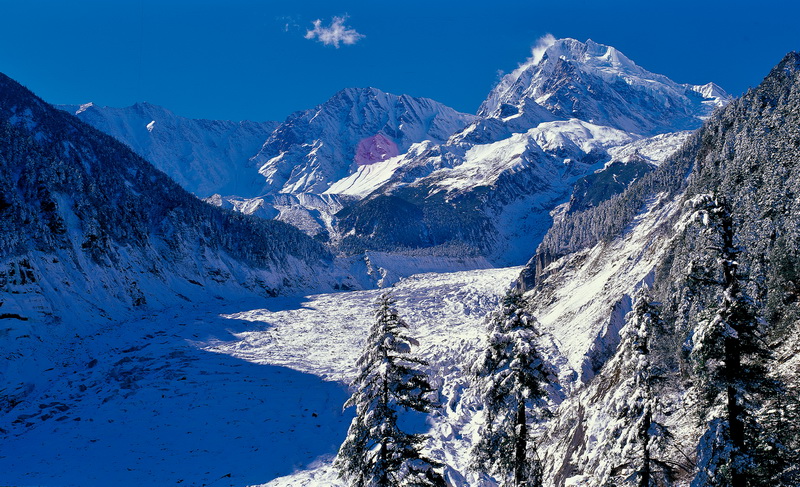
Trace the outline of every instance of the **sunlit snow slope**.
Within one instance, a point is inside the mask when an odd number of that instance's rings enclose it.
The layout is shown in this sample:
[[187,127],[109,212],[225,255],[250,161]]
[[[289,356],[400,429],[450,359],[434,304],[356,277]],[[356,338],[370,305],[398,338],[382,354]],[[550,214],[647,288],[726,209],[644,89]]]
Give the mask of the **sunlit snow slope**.
[[[353,413],[340,409],[347,396],[345,387],[371,321],[373,300],[383,291],[375,290],[230,302],[216,301],[159,314],[65,343],[53,359],[56,366],[44,373],[47,385],[0,417],[0,485],[79,485],[83,486],[186,485],[238,486],[263,483],[296,472],[291,476],[274,482],[278,485],[326,485],[323,478],[330,473],[326,462],[341,444]],[[416,275],[398,282],[394,289],[400,311],[422,343],[418,352],[432,362],[432,375],[443,385],[442,402],[457,403],[460,389],[453,379],[463,377],[471,353],[482,341],[484,318],[519,272],[519,268]],[[445,409],[432,425],[445,443],[453,440]]]

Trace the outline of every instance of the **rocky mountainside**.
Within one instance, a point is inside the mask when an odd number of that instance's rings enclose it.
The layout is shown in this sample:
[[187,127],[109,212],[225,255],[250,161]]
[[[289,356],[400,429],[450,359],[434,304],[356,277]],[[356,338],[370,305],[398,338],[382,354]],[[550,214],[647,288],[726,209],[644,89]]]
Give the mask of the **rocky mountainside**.
[[662,75],[652,73],[640,67],[615,48],[588,40],[584,43],[573,39],[549,39],[537,48],[533,57],[503,78],[481,105],[478,114],[483,117],[500,119],[511,126],[555,119],[575,118],[641,135],[652,135],[697,127],[698,121],[708,117],[713,109],[726,103],[731,98],[722,89],[713,83],[702,85],[679,84]]
[[413,143],[429,140],[439,143],[474,120],[474,116],[463,114],[430,99],[392,95],[373,88],[350,88],[341,91],[324,103],[312,109],[293,114],[275,130],[252,161],[266,181],[262,194],[286,193],[323,193],[336,181],[351,174],[355,169],[382,161],[406,152]]
[[[698,127],[714,108],[725,104],[730,98],[715,86],[681,85],[640,68],[612,47],[567,39],[552,41],[534,58],[502,80],[479,109],[480,118],[442,144],[418,144],[404,155],[358,171],[328,190],[363,198],[338,213],[337,230],[342,250],[352,252],[367,248],[430,248],[432,252],[474,252],[502,265],[522,263],[561,213],[595,206],[625,189],[632,181],[644,176],[681,145],[689,134],[682,130]],[[382,218],[388,208],[394,209],[391,222]]]
[[125,143],[138,154],[165,173],[183,188],[199,197],[208,197],[215,193],[228,195],[239,194],[250,194],[261,186],[249,162],[277,126],[279,122],[240,122],[191,119],[179,116],[164,108],[148,103],[139,103],[125,108],[103,107],[88,103],[83,105],[65,105],[59,107],[75,115],[83,121]]
[[[0,200],[0,298],[6,335],[35,337],[43,323],[60,322],[76,312],[82,323],[101,323],[134,309],[154,309],[178,301],[227,293],[273,295],[287,289],[334,286],[338,282],[329,250],[289,225],[217,209],[198,200],[124,145],[66,113],[52,107],[6,76],[0,79],[0,185],[4,188]],[[26,340],[10,341],[22,347]]]
[[[742,292],[750,296],[761,321],[759,327],[761,338],[771,351],[770,377],[782,381],[790,391],[761,403],[753,397],[748,414],[770,426],[770,411],[779,410],[784,416],[781,428],[761,430],[760,439],[778,437],[789,453],[798,447],[800,436],[795,426],[797,406],[791,402],[779,403],[786,394],[795,398],[800,371],[797,360],[798,340],[797,248],[800,243],[797,191],[800,162],[800,55],[790,52],[760,85],[715,115],[658,169],[634,182],[624,193],[591,209],[568,215],[551,229],[519,280],[529,291],[536,315],[578,374],[580,385],[576,392],[561,403],[542,437],[546,445],[546,475],[552,485],[623,485],[642,449],[634,421],[626,419],[637,407],[632,376],[634,367],[625,337],[631,335],[635,314],[630,313],[637,291],[646,285],[664,320],[664,327],[651,330],[653,349],[647,359],[659,376],[656,419],[671,434],[654,441],[651,453],[672,471],[674,485],[710,485],[707,469],[718,453],[706,432],[709,425],[719,424],[720,409],[702,398],[708,394],[708,386],[699,372],[694,350],[710,315],[724,302],[714,272],[698,278],[692,269],[719,264],[707,232],[692,218],[696,211],[690,204],[703,194],[724,195],[730,205],[741,276],[746,276]],[[795,485],[797,472],[775,460],[783,454],[773,447],[774,485]]]

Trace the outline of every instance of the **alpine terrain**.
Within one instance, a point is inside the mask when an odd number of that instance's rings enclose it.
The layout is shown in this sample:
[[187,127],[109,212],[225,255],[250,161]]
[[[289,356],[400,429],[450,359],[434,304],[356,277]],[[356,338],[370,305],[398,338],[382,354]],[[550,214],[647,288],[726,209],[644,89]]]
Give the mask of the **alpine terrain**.
[[6,76],[0,76],[0,340],[0,485],[137,485],[289,486],[739,487],[800,486],[800,53],[788,53],[758,85],[736,100],[715,84],[681,84],[639,66],[615,48],[590,41],[547,38],[493,88],[474,115],[458,112],[433,100],[388,94],[374,88],[350,88],[279,123],[190,120],[144,102],[124,109],[83,105],[54,108]]

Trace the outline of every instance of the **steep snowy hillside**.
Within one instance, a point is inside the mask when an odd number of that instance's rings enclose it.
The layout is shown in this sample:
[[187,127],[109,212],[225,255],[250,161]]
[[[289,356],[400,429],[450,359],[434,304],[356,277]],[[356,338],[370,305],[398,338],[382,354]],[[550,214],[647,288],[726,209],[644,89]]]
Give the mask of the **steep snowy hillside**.
[[265,182],[262,193],[322,193],[336,181],[349,175],[361,166],[368,166],[406,152],[412,144],[426,140],[442,142],[476,118],[453,110],[430,99],[388,94],[374,88],[349,88],[341,91],[320,106],[292,115],[276,129],[253,160]]
[[[545,472],[552,485],[628,485],[624,480],[642,461],[644,434],[636,426],[644,399],[654,404],[653,418],[668,435],[650,433],[649,454],[661,464],[658,475],[668,471],[677,485],[708,485],[709,457],[725,463],[731,449],[724,450],[724,439],[707,440],[711,425],[724,421],[723,406],[713,404],[702,368],[715,365],[696,361],[695,351],[702,328],[732,293],[720,291],[716,273],[697,275],[689,271],[703,265],[718,266],[717,249],[692,217],[693,208],[683,203],[702,193],[724,195],[730,205],[742,289],[764,321],[759,323],[759,343],[768,344],[775,354],[748,358],[748,367],[766,366],[770,377],[783,382],[783,388],[749,395],[745,412],[762,425],[760,429],[745,428],[752,461],[761,467],[749,467],[747,475],[760,475],[772,468],[774,485],[796,485],[800,431],[796,428],[798,372],[790,350],[798,350],[797,250],[800,240],[797,200],[800,160],[800,55],[791,52],[765,79],[762,84],[712,117],[679,152],[617,197],[586,211],[569,215],[552,229],[520,278],[533,300],[534,310],[545,328],[553,334],[574,368],[581,371],[584,387],[561,404],[547,430]],[[650,330],[652,349],[647,356],[631,362],[631,343],[623,339],[632,334],[633,316],[629,314],[636,289],[646,283],[665,324]],[[641,363],[647,363],[659,381],[649,400],[634,378]],[[783,446],[763,456],[753,445],[777,438]],[[776,410],[785,418],[774,424],[769,418]]]
[[662,75],[652,73],[640,67],[616,49],[588,40],[584,43],[573,39],[560,39],[548,38],[536,50],[531,58],[503,78],[480,107],[478,114],[483,117],[499,118],[514,131],[533,122],[569,118],[575,118],[637,134],[648,135],[694,128],[717,107],[725,104],[730,98],[723,90],[713,83],[702,85],[679,84]]
[[[217,209],[198,200],[128,148],[63,111],[55,109],[12,80],[0,74],[0,184],[4,189],[0,196],[0,302],[3,339],[0,343],[1,355],[14,358],[0,364],[0,373],[17,368],[35,383],[64,338],[86,334],[132,315],[189,300],[241,295],[267,296],[312,288],[355,287],[359,285],[336,270],[328,249],[291,226]],[[30,393],[27,381],[4,387],[3,397],[9,402]]]
[[102,107],[90,103],[78,106],[60,106],[85,122],[125,143],[138,154],[169,176],[186,190],[200,197],[206,197],[216,193],[227,195],[239,194],[246,195],[261,187],[257,173],[248,162],[259,150],[274,129],[278,126],[278,122],[240,122],[190,119],[176,115],[165,108],[147,103],[140,103],[124,108]]

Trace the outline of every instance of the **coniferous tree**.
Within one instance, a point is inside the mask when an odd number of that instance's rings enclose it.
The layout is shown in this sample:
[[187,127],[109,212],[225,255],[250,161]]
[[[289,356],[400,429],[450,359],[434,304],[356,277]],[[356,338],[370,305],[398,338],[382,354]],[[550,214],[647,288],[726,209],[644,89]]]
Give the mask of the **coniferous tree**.
[[743,284],[746,278],[740,271],[738,264],[744,250],[736,244],[736,230],[729,204],[721,196],[699,195],[688,202],[696,210],[693,217],[703,225],[710,244],[706,248],[714,253],[716,265],[704,266],[693,265],[690,277],[696,288],[703,285],[711,287],[722,298],[711,317],[699,323],[694,333],[692,354],[700,383],[704,393],[707,429],[698,446],[698,461],[699,471],[692,483],[693,487],[721,486],[740,487],[762,485],[770,482],[784,468],[774,458],[784,456],[784,449],[759,421],[759,413],[767,402],[781,394],[782,384],[770,376],[768,369],[772,356],[762,336],[762,321],[757,313],[755,304],[746,294]]
[[652,301],[647,287],[643,286],[636,295],[632,312],[628,315],[629,323],[622,331],[620,364],[628,378],[621,386],[622,393],[618,395],[625,403],[619,408],[621,414],[632,427],[626,437],[619,440],[628,447],[624,448],[628,462],[613,469],[624,474],[616,474],[615,485],[622,484],[639,487],[653,487],[670,485],[674,474],[674,467],[658,458],[657,453],[663,450],[671,435],[665,425],[660,422],[658,417],[661,409],[658,388],[664,378],[655,368],[653,362],[652,338],[655,333],[664,333],[665,325],[660,314],[660,304]]
[[510,290],[503,299],[500,309],[490,315],[488,347],[476,366],[476,385],[481,396],[486,419],[479,438],[472,451],[474,469],[501,478],[504,485],[535,487],[542,486],[542,465],[537,453],[536,443],[532,435],[530,423],[549,413],[546,408],[546,386],[551,383],[552,373],[535,346],[539,336],[535,327],[536,321],[526,310],[528,302],[517,290]]
[[353,384],[354,392],[345,404],[345,408],[356,406],[356,414],[335,462],[341,476],[355,487],[445,486],[444,478],[435,469],[442,465],[425,457],[420,450],[426,435],[405,433],[398,426],[398,413],[402,410],[429,413],[439,405],[430,397],[435,392],[424,372],[419,369],[425,362],[410,355],[412,346],[417,346],[418,342],[407,334],[408,326],[398,315],[394,301],[389,293],[384,293],[376,301],[375,321],[372,326],[363,351],[358,361],[359,373]]

